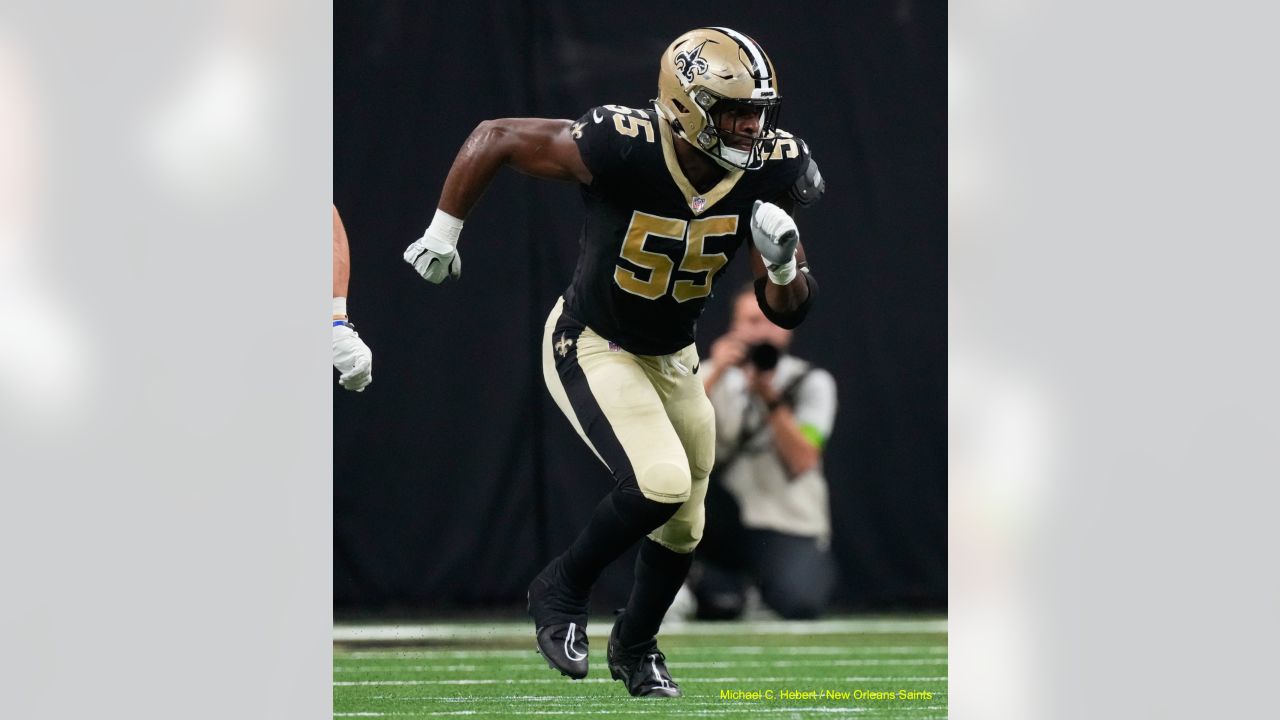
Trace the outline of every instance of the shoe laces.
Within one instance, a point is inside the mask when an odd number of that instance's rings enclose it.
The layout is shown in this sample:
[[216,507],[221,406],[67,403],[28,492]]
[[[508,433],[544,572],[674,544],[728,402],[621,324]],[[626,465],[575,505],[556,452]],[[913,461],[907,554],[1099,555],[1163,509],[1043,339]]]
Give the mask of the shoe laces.
[[630,666],[638,666],[653,658],[665,665],[665,655],[658,649],[656,639],[628,648],[619,646],[616,652]]

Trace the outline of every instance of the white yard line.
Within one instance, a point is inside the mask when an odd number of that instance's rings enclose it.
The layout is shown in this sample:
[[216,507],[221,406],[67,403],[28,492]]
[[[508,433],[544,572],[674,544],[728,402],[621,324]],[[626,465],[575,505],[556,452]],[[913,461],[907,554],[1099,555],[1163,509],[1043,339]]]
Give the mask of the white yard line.
[[[855,666],[896,665],[946,665],[947,659],[934,659],[861,658],[855,659],[744,661],[686,662],[670,659],[668,664],[673,670],[686,669],[717,669],[740,668]],[[365,665],[334,668],[334,673],[431,673],[461,671],[474,673],[476,666],[408,665]],[[505,663],[503,664],[486,666],[486,670],[502,672],[536,669],[540,666],[530,663]]]
[[[898,659],[885,658],[881,663],[874,659],[846,659],[782,660],[713,661],[703,662],[684,661],[668,658],[668,665],[674,670],[779,667],[809,667],[914,664],[946,664],[946,660],[917,659],[921,662],[894,662]],[[428,673],[475,672],[478,666],[414,664],[410,665],[366,665],[335,667],[334,673]],[[539,669],[546,664],[529,663],[507,663],[485,666],[485,671],[504,672]]]
[[[795,646],[789,647],[735,646],[687,647],[678,649],[678,655],[757,655],[768,654],[791,655],[853,655],[912,654],[947,655],[947,647],[943,645],[920,645],[916,646],[855,646],[845,647]],[[358,659],[452,659],[510,657],[522,658],[537,655],[531,645],[529,650],[419,650],[408,651],[390,649],[343,652],[335,656],[335,660]]]
[[[565,704],[578,707],[595,702],[613,703],[622,698],[604,697],[594,697],[588,698],[571,695],[537,695],[485,695],[480,697],[472,696],[446,695],[378,695],[361,695],[362,699],[411,702],[432,701],[456,704],[477,702],[506,701],[536,702],[550,705]],[[687,695],[679,701],[681,708],[702,705],[711,705],[718,706],[728,702],[740,702],[720,700],[716,695],[709,694],[704,696]],[[893,680],[908,681],[945,680],[945,678],[893,678]],[[866,682],[885,681],[882,677],[861,678]],[[936,695],[946,695],[946,690],[931,690]]]
[[375,658],[392,659],[470,659],[486,659],[500,657],[536,657],[537,653],[533,648],[531,636],[531,643],[528,650],[495,649],[491,650],[419,650],[407,651],[390,649],[382,650],[366,650],[335,653],[335,660],[342,660],[350,658],[362,658],[371,659]]
[[[668,636],[686,636],[755,634],[778,635],[881,634],[922,634],[947,632],[947,621],[943,619],[831,619],[810,621],[769,621],[706,623],[669,623],[662,628],[661,634]],[[372,642],[519,638],[531,635],[531,627],[529,622],[496,622],[483,624],[460,623],[420,624],[416,623],[392,624],[340,624],[333,627],[333,641],[338,642]],[[592,636],[607,637],[611,626],[611,619],[599,618],[589,624],[594,630]]]
[[[333,686],[407,686],[440,685],[478,685],[596,683],[610,683],[616,681],[606,678],[589,678],[573,681],[560,678],[509,679],[386,680],[333,681]],[[680,684],[707,683],[754,683],[777,682],[817,682],[824,683],[909,680],[922,681],[943,681],[947,676],[939,676],[927,678],[873,677],[795,677],[791,676],[777,677],[764,677],[747,676],[743,677],[687,678],[679,680]]]
[[[722,708],[680,711],[680,715],[714,716],[748,712],[752,714],[773,713],[789,713],[849,714],[869,712],[880,709],[885,706],[868,706],[846,707],[820,706],[813,707],[795,706],[761,707],[752,704],[749,710],[739,703],[731,703]],[[655,705],[648,707],[640,707],[616,709],[552,710],[525,710],[512,712],[504,709],[502,713],[509,716],[542,715],[601,715],[646,713],[664,715],[670,714],[673,708]],[[496,710],[455,710],[449,711],[401,712],[335,712],[334,717],[393,717],[416,716],[465,716],[483,714],[496,714]],[[902,705],[894,706],[895,710],[930,711],[946,711],[946,706],[932,706]]]
[[683,654],[690,651],[706,653],[746,654],[750,655],[765,654],[806,655],[853,654],[875,655],[880,654],[913,654],[917,653],[934,654],[947,654],[947,645],[919,645],[917,646],[797,646],[786,647],[766,646],[711,646],[692,648],[681,648],[679,652]]

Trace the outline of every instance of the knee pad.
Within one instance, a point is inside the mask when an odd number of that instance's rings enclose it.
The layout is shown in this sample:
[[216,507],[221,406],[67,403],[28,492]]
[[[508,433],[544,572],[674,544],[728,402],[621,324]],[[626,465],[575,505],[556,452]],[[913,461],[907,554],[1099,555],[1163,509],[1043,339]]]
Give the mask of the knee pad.
[[649,534],[649,538],[663,547],[678,553],[692,553],[701,539],[705,523],[705,509],[700,501],[695,508],[685,506],[662,525]]
[[694,409],[697,417],[697,427],[699,428],[686,449],[691,473],[695,481],[708,478],[714,466],[715,460],[715,416],[714,409],[710,401],[704,395]]
[[658,462],[636,472],[636,483],[644,497],[654,501],[666,503],[682,503],[689,500],[692,480],[690,470],[687,466],[664,462]]

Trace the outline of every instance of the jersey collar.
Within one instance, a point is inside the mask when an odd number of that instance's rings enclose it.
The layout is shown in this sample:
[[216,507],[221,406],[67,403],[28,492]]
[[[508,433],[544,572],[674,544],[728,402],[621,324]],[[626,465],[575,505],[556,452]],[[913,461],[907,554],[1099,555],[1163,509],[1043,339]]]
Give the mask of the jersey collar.
[[659,125],[663,155],[668,172],[684,197],[688,206],[695,216],[702,214],[729,193],[744,173],[742,169],[729,171],[721,181],[706,193],[698,193],[685,176],[679,164],[675,149],[672,131],[669,123],[659,114]]

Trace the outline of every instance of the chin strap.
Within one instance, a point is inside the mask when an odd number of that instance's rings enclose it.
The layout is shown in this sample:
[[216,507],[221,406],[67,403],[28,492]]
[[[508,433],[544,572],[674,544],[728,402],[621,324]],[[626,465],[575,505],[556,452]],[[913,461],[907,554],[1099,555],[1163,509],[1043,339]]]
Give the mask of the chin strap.
[[809,291],[808,295],[799,307],[793,310],[784,312],[773,309],[767,302],[765,291],[769,279],[764,277],[754,280],[754,288],[757,302],[764,315],[777,326],[787,329],[793,329],[797,327],[803,322],[814,302],[818,293],[818,284],[807,268],[802,268],[798,274],[807,284]]

